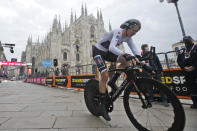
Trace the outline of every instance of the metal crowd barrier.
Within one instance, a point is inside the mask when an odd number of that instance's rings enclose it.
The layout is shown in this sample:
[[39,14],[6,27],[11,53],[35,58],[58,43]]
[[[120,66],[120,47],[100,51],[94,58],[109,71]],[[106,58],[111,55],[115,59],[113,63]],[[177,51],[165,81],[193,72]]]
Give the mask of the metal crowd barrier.
[[[32,83],[44,85],[47,85],[53,87],[73,88],[78,89],[83,89],[85,85],[86,82],[91,79],[95,79],[97,75],[93,74],[88,74],[90,75],[68,75],[60,76],[46,77],[30,78],[26,80],[27,82]],[[161,76],[162,83],[166,84],[179,98],[190,99],[190,92],[191,90],[186,87],[185,82],[186,82],[184,72],[179,68],[173,68],[171,69],[164,69],[163,72],[164,72],[162,78]]]

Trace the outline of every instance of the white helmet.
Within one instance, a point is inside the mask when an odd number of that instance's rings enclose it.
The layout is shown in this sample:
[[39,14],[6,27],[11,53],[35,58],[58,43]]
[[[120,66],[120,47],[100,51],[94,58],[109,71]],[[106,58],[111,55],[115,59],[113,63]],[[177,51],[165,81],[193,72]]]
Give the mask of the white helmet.
[[138,31],[141,29],[141,24],[139,20],[135,19],[131,19],[129,20],[128,20],[122,24],[121,23],[120,28],[125,29],[132,29],[137,32]]

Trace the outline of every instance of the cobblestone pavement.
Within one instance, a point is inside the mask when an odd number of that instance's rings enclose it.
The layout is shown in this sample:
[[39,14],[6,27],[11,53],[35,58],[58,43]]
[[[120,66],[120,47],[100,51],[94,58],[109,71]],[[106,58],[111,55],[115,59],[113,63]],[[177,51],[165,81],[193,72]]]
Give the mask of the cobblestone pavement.
[[[84,102],[83,96],[83,92],[69,89],[54,88],[26,83],[20,82],[10,81],[12,82],[8,82],[0,83],[0,131],[137,131],[130,122],[124,110],[124,109],[121,97],[115,104],[115,110],[111,113],[112,121],[107,123],[103,118],[98,118],[93,116],[88,112]],[[187,119],[185,131],[197,131],[197,126],[196,122],[197,118],[197,110],[191,110],[188,105],[184,105],[185,110]]]

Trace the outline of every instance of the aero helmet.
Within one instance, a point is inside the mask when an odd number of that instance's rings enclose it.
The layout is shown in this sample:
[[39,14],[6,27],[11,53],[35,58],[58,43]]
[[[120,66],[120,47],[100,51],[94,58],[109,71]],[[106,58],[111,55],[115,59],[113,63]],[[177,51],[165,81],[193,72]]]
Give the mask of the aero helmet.
[[122,24],[120,26],[121,29],[132,29],[137,32],[138,31],[141,29],[141,24],[139,20],[135,19],[132,19],[128,20]]

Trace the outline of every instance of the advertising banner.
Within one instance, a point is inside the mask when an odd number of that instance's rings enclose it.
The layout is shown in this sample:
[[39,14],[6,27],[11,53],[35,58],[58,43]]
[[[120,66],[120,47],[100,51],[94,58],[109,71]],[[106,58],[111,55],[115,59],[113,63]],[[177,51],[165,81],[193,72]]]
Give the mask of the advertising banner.
[[61,86],[66,87],[68,83],[68,80],[66,76],[62,76],[60,77],[55,77],[55,85],[57,86]]
[[45,83],[46,77],[40,77],[40,84],[45,85]]
[[51,77],[46,77],[45,81],[47,85],[52,85],[53,83],[53,78]]
[[164,71],[164,77],[161,77],[162,83],[163,83],[172,88],[173,91],[179,96],[189,96],[190,92],[190,88],[189,90],[186,86],[186,81],[184,73],[182,70],[168,70],[170,71],[166,70],[168,71]]
[[27,66],[27,63],[13,62],[1,62],[0,65],[7,66]]
[[46,77],[39,77],[37,78],[27,78],[27,82],[29,83],[33,83],[38,84],[45,85],[45,81]]
[[[178,96],[190,96],[190,94],[191,90],[186,87],[186,81],[184,73],[180,68],[175,68],[177,69],[166,69],[162,72],[164,72],[164,74],[161,78],[162,83],[166,85]],[[154,91],[155,93],[158,91]],[[138,75],[142,76],[141,74]]]
[[91,79],[95,79],[97,77],[94,75],[82,75],[80,76],[71,76],[71,87],[78,88],[84,88],[85,85],[87,81]]

